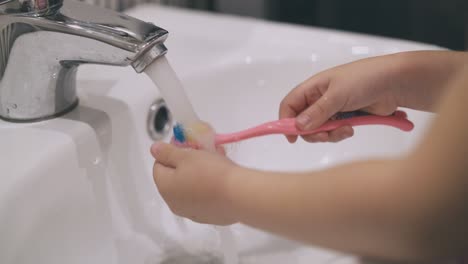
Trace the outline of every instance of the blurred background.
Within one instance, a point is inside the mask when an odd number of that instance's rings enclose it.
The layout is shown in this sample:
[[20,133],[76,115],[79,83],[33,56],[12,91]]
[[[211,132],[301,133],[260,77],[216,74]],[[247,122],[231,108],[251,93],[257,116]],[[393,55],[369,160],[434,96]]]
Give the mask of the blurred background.
[[275,21],[323,27],[398,38],[434,44],[456,50],[468,50],[468,0],[357,0],[353,1],[347,0],[120,0],[119,9],[124,9],[137,4],[141,1],[146,2],[148,1],[168,5],[253,17]]

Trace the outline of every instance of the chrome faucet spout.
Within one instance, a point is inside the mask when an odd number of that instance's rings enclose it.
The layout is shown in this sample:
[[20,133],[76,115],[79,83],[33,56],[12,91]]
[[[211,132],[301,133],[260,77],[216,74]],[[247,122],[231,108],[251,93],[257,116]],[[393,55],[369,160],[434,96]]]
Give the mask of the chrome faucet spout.
[[11,121],[28,122],[54,117],[70,110],[77,104],[76,87],[76,74],[78,66],[85,63],[103,64],[119,66],[132,66],[139,74],[153,61],[167,52],[164,42],[168,34],[166,30],[120,13],[70,0],[63,2],[59,0],[0,0],[0,118]]

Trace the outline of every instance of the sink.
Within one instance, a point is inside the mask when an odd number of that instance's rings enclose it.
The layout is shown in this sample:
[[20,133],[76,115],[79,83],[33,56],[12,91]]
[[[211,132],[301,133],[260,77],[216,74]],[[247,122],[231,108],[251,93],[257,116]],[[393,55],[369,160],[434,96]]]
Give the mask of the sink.
[[[148,150],[154,140],[148,135],[148,125],[154,125],[148,117],[151,106],[162,97],[146,75],[138,75],[128,68],[117,68],[100,65],[85,65],[79,71],[78,90],[81,104],[71,112],[59,118],[36,123],[19,124],[0,121],[0,263],[218,263],[220,253],[218,236],[214,228],[175,218],[159,196],[152,180],[152,159]],[[179,75],[199,116],[210,123],[220,132],[229,132],[277,118],[278,105],[284,95],[297,84],[311,75],[332,66],[367,57],[402,51],[439,48],[419,43],[248,19],[161,7],[157,5],[145,5],[129,11],[130,15],[153,22],[170,31],[168,58]],[[228,155],[239,164],[253,168],[288,171],[323,168],[348,161],[370,157],[391,157],[408,151],[421,138],[432,118],[430,114],[406,110],[417,128],[408,134],[392,128],[374,127],[358,127],[353,138],[337,144],[307,144],[301,141],[291,146],[282,136],[263,137],[228,146]],[[235,225],[231,227],[237,242],[241,263],[361,263],[358,257],[294,242],[241,225]],[[160,134],[161,140],[167,140],[171,134]]]

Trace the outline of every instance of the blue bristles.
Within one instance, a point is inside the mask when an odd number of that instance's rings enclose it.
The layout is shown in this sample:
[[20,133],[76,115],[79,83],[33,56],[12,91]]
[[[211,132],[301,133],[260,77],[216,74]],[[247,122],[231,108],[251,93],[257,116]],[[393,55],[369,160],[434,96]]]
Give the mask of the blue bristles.
[[176,123],[176,124],[173,128],[173,132],[175,140],[180,143],[185,143],[186,140],[184,128],[182,124],[178,123]]

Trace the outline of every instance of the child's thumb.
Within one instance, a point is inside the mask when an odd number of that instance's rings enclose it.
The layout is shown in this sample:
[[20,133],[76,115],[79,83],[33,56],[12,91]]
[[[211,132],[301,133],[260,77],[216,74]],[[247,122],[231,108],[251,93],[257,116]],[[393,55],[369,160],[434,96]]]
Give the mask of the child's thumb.
[[307,130],[314,129],[318,127],[324,123],[331,117],[339,111],[343,104],[340,104],[339,100],[335,100],[339,97],[331,97],[326,94],[321,97],[315,102],[298,115],[296,119],[296,125],[299,129],[303,130]]
[[165,166],[174,168],[177,167],[178,163],[184,158],[187,153],[188,152],[183,149],[179,148],[170,144],[161,143],[157,142],[159,143],[154,143],[152,147],[151,148],[151,153],[158,163],[160,163]]

